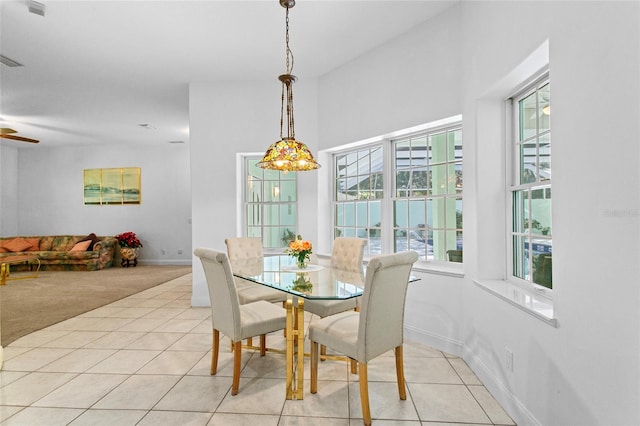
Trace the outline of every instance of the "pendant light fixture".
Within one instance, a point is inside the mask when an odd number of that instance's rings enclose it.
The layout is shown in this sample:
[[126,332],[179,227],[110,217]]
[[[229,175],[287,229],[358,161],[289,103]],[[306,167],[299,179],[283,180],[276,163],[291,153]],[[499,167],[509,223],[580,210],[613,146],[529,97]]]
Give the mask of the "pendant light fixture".
[[[280,128],[280,140],[270,146],[258,166],[265,169],[277,170],[285,172],[314,170],[320,167],[307,146],[302,142],[295,139],[293,97],[292,85],[298,78],[291,73],[293,68],[293,55],[289,46],[289,9],[295,6],[295,0],[279,0],[280,5],[286,9],[286,57],[285,61],[286,67],[286,73],[278,77],[282,86]],[[286,105],[286,137],[284,133],[285,120],[285,103]]]

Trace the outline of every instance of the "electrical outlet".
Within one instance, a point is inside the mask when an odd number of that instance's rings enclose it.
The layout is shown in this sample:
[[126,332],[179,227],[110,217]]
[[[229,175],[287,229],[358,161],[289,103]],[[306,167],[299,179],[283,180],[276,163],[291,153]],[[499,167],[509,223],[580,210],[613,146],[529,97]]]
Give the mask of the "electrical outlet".
[[514,370],[513,359],[513,353],[511,349],[507,348],[506,347],[505,358],[505,365],[507,370],[511,372],[515,371]]

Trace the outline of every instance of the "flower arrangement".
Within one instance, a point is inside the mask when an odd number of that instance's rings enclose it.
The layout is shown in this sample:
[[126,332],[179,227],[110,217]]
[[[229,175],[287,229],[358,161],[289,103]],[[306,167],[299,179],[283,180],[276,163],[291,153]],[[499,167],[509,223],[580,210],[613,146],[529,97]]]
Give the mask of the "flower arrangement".
[[303,240],[302,239],[301,235],[297,235],[296,239],[290,242],[286,253],[295,258],[299,269],[303,269],[306,268],[309,257],[312,252],[312,246],[311,242]]
[[118,240],[120,247],[124,247],[133,248],[144,247],[134,232],[125,232],[114,237]]

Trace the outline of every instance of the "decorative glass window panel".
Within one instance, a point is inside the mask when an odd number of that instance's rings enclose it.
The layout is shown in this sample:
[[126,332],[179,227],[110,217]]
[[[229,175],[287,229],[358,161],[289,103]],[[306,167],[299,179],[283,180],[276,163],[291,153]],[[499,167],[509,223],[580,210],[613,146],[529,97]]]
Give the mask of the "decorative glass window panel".
[[335,165],[334,237],[340,236],[366,238],[368,242],[364,253],[381,254],[381,221],[382,205],[381,201],[384,197],[383,152],[382,146],[377,145],[355,151],[342,154],[338,154],[334,157]]
[[264,248],[281,248],[287,246],[289,241],[293,240],[296,234],[297,214],[297,186],[296,173],[287,173],[279,171],[259,168],[257,164],[262,159],[246,157],[245,162],[245,223],[245,235],[252,237],[261,237]]

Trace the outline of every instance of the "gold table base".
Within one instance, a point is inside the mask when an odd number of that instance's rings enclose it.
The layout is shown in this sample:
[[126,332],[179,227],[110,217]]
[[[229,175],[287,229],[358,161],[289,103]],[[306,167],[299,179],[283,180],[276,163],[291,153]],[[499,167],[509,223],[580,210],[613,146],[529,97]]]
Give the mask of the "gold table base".
[[[293,301],[290,297],[285,303],[286,315],[286,326],[285,330],[286,338],[286,349],[284,352],[286,360],[286,400],[303,400],[304,364],[304,357],[310,357],[311,353],[304,353],[304,298],[297,298],[297,306],[294,306]],[[332,355],[322,354],[319,359],[323,360],[330,359],[350,362],[349,358],[343,355]],[[243,348],[256,350],[260,350],[260,346],[254,346],[251,339],[248,339],[248,344],[243,346]],[[283,353],[282,349],[266,348],[266,351],[277,353]],[[354,367],[352,363],[351,370],[355,375]]]
[[303,399],[304,359],[304,301],[301,297],[297,299],[297,306],[294,308],[292,298],[288,298],[286,302],[286,399],[290,400],[294,399],[299,400]]

